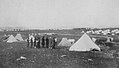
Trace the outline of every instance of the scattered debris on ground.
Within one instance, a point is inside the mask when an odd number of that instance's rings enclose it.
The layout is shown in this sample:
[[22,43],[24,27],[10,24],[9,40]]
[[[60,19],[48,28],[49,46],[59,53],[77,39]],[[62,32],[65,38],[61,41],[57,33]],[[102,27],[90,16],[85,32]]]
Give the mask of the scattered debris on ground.
[[22,56],[18,58],[17,57],[17,61],[22,60],[26,60],[27,58],[23,56]]

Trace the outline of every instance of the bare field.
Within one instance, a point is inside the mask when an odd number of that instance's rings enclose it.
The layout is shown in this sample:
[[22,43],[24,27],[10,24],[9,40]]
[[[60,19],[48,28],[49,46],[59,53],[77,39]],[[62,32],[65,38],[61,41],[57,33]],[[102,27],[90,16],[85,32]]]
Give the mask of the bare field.
[[[20,42],[10,43],[0,42],[0,68],[119,68],[119,64],[118,60],[119,54],[118,56],[119,49],[118,45],[112,47],[110,50],[116,51],[113,58],[108,57],[104,56],[106,55],[102,56],[104,53],[94,52],[72,52],[68,51],[68,48],[60,47],[56,46],[56,49],[40,48],[41,49],[33,48],[26,47],[27,45],[27,43],[25,42]],[[58,35],[56,36],[59,40],[63,37],[72,38],[78,40],[82,34],[81,33],[77,34],[76,34],[72,32],[68,33],[72,35],[66,35],[68,32],[65,34],[64,32],[60,31],[61,32],[60,34],[62,35]],[[11,34],[15,35],[17,33],[21,33],[25,40],[29,33],[33,33],[31,32],[0,32],[1,37],[5,34]],[[92,37],[102,37],[104,36],[89,35]],[[26,58],[18,60],[21,56],[24,57]],[[35,33],[44,32],[42,31],[35,31],[37,32],[32,32]]]
[[[55,49],[39,48],[41,49],[30,48],[26,47],[26,42],[21,42],[23,43],[14,43],[10,44],[6,43],[0,43],[0,68],[118,68],[118,64],[117,61],[119,61],[115,58],[107,58],[101,57],[99,53],[87,52],[69,52],[67,49],[59,48],[58,47]],[[16,60],[21,57],[19,56],[23,56],[27,58],[26,59]]]

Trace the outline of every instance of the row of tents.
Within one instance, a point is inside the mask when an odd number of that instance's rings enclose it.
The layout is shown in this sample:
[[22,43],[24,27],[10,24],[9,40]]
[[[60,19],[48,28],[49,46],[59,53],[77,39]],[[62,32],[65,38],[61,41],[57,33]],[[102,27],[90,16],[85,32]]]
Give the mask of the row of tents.
[[[86,31],[86,33],[97,34],[109,35],[107,34],[112,35],[114,35],[119,34],[119,29],[110,30],[110,29],[103,30],[99,29],[100,30],[95,30],[91,29],[93,30]],[[85,31],[80,32],[83,33],[85,33]]]
[[13,35],[10,35],[8,39],[4,40],[8,43],[11,43],[19,41],[24,41],[21,35],[22,34],[18,34],[14,37]]
[[[59,46],[65,46],[70,47],[69,50],[70,51],[91,51],[89,50],[95,49],[99,51],[101,50],[99,46],[95,44],[95,43],[85,32],[78,40],[77,42],[76,40],[76,42],[72,44],[70,41],[73,41],[73,39],[69,41],[67,38],[62,38],[62,39],[58,45]],[[8,39],[7,38],[6,42],[9,43],[20,41],[24,41],[21,35],[22,34],[18,34],[14,37],[13,35],[10,35]]]
[[59,46],[65,46],[70,47],[69,50],[70,51],[89,51],[95,49],[99,51],[101,51],[100,47],[97,45],[95,43],[85,32],[78,40],[79,41],[77,41],[73,44],[72,44],[65,38],[64,37],[58,45]]

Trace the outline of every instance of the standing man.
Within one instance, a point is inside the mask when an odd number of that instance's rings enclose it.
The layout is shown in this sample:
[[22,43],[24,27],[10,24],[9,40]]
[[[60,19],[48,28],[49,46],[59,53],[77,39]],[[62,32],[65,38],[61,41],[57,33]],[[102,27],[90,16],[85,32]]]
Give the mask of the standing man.
[[43,35],[42,40],[42,46],[44,49],[45,44],[45,40]]
[[36,36],[34,39],[34,48],[36,48]]
[[29,42],[30,44],[29,39],[29,38],[27,38],[27,47],[29,47]]
[[58,40],[55,36],[55,45],[56,47],[57,43]]
[[31,49],[33,46],[33,38],[30,39],[31,43]]
[[49,39],[50,38],[46,37],[46,48],[50,47],[49,46]]
[[38,38],[37,47],[38,48],[40,48],[40,38]]
[[56,43],[56,38],[54,36],[52,41],[53,41],[52,49],[55,49]]
[[52,38],[53,37],[49,37],[49,48],[52,48],[52,42],[53,44]]

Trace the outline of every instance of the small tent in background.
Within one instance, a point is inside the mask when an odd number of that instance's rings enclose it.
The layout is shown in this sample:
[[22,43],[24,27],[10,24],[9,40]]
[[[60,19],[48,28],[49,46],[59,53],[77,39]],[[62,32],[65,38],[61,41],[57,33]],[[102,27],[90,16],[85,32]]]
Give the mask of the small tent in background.
[[107,39],[106,43],[107,42],[112,42],[113,41],[113,37],[106,37]]
[[17,34],[15,37],[16,40],[20,41],[24,41],[21,35],[22,34]]
[[91,39],[85,32],[80,39],[69,48],[69,51],[89,51],[95,49],[100,51],[100,49]]
[[75,40],[76,39],[68,39],[68,41],[72,44],[74,44]]
[[12,34],[8,34],[9,38],[11,35]]
[[8,37],[5,33],[3,36],[4,37]]
[[1,39],[2,41],[6,41],[7,40],[9,36],[5,34],[4,34]]
[[115,35],[113,32],[112,35]]
[[61,42],[57,45],[60,46],[70,47],[72,44],[66,39],[68,38],[62,38]]
[[84,31],[80,32],[82,33],[86,32]]
[[95,42],[96,40],[96,38],[92,38],[92,41]]
[[16,42],[17,41],[12,34],[7,40],[7,44],[8,43]]

